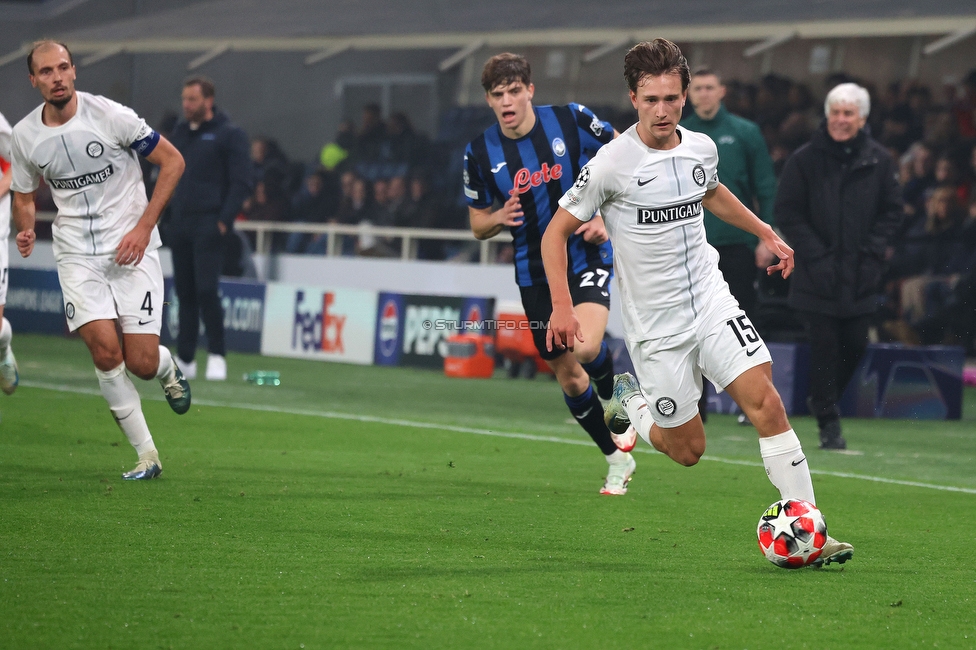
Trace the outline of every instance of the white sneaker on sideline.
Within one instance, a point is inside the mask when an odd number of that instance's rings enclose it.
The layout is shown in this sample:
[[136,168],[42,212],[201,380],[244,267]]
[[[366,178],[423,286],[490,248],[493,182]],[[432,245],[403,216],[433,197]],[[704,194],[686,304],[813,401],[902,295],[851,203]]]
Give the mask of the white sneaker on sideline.
[[225,357],[220,355],[209,354],[208,357],[206,372],[205,376],[208,381],[224,381],[227,377],[227,369]]
[[632,455],[627,452],[625,462],[617,464],[609,464],[605,484],[599,492],[603,495],[622,495],[626,494],[628,485],[636,468],[636,463]]
[[197,377],[197,365],[195,359],[194,361],[186,362],[181,359],[174,358],[174,362],[178,362],[180,368],[183,374],[183,377],[188,380],[195,380]]

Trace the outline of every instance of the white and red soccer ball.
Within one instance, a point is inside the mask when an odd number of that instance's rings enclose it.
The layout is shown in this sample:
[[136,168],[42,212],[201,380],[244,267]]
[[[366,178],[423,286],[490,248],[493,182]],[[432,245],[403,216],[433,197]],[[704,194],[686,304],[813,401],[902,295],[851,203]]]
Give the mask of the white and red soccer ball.
[[815,505],[806,501],[797,499],[785,499],[776,502],[769,506],[760,518],[757,531],[759,547],[769,561],[782,568],[798,568],[807,566],[819,559],[827,539],[827,528],[823,515]]

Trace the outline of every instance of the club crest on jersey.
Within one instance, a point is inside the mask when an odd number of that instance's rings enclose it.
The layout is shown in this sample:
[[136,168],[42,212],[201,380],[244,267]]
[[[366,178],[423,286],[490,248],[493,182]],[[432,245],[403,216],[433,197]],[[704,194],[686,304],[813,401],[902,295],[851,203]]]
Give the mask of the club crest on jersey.
[[513,189],[509,191],[509,195],[523,194],[529,191],[534,187],[547,183],[551,180],[557,180],[562,177],[562,166],[559,164],[554,165],[550,168],[547,163],[542,163],[540,171],[531,172],[528,168],[522,168],[517,171],[513,179]]
[[96,141],[92,141],[86,145],[86,154],[93,158],[96,158],[102,155],[104,151],[104,148],[102,144]]
[[75,308],[72,302],[67,302],[65,305],[65,315],[69,320],[73,318],[75,314]]
[[566,151],[566,147],[564,141],[560,138],[556,137],[552,142],[552,149],[554,153],[557,157],[561,157],[565,155]]
[[676,404],[672,398],[668,397],[662,397],[656,401],[656,408],[661,415],[665,417],[672,417],[676,411]]
[[465,186],[469,186],[470,184],[470,177],[468,172],[465,168],[462,173],[463,178],[463,182]]
[[692,176],[695,183],[700,187],[704,187],[706,183],[706,175],[703,167],[700,163],[693,168]]

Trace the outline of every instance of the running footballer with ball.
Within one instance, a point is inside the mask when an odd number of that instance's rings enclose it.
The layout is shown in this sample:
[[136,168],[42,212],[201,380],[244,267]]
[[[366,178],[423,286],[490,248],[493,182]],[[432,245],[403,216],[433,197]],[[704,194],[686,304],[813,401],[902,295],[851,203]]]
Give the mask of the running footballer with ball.
[[[687,61],[676,45],[664,39],[637,44],[625,57],[625,75],[639,122],[602,148],[580,173],[574,186],[563,196],[542,240],[542,255],[552,293],[553,308],[547,343],[555,349],[572,349],[583,336],[566,281],[566,240],[599,209],[615,249],[615,270],[618,276],[625,338],[638,378],[626,373],[615,376],[613,396],[605,411],[606,422],[618,439],[632,436],[631,424],[645,441],[683,466],[694,466],[704,454],[706,438],[698,407],[703,375],[726,390],[756,427],[766,474],[782,496],[816,503],[808,463],[771,378],[771,356],[762,340],[732,295],[718,267],[718,254],[705,240],[703,207],[730,224],[755,235],[781,260],[766,270],[788,276],[793,268],[793,252],[773,230],[750,211],[717,179],[717,147],[708,137],[678,126],[690,79]],[[817,564],[843,563],[853,555],[853,546],[828,538]]]

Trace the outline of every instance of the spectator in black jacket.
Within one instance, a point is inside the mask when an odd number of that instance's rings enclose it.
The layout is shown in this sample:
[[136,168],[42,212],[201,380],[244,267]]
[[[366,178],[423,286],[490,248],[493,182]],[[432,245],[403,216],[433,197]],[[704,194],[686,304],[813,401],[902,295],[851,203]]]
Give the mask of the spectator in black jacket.
[[845,449],[837,403],[866,349],[872,316],[877,308],[888,246],[902,218],[897,164],[885,148],[869,136],[864,128],[870,107],[868,91],[854,83],[843,83],[829,91],[825,104],[826,119],[807,144],[798,149],[785,163],[775,201],[775,221],[797,255],[787,303],[797,311],[807,327],[810,345],[810,393],[808,402],[820,428],[821,449]]
[[218,292],[225,238],[232,231],[234,221],[251,190],[250,145],[246,133],[230,121],[227,115],[214,106],[215,88],[212,81],[201,75],[186,79],[182,92],[183,118],[174,129],[171,140],[186,160],[186,169],[170,203],[169,243],[172,250],[175,287],[179,304],[178,355],[185,375],[190,379],[196,375],[195,359],[199,321],[202,315],[208,341],[207,380],[226,380],[224,329],[224,315]]

